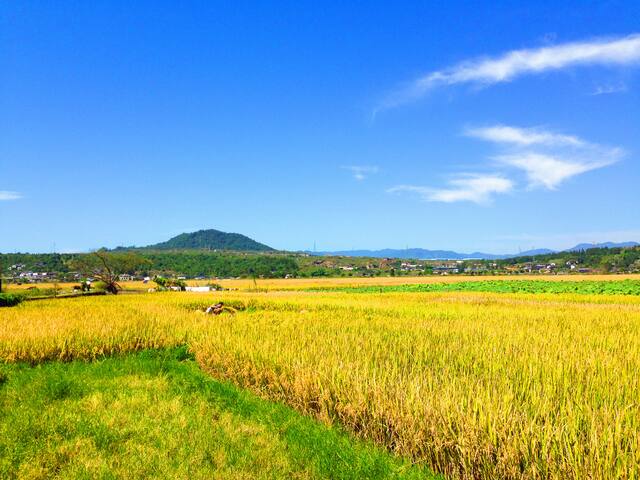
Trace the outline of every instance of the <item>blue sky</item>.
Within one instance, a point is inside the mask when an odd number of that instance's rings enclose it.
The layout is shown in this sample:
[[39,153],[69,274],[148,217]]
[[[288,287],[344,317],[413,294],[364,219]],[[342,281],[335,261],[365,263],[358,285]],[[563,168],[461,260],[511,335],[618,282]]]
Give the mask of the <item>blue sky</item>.
[[536,247],[564,248],[583,241],[640,240],[640,3],[636,2],[462,2],[233,2],[2,2],[0,13],[0,251],[83,251],[96,247],[156,243],[184,231],[210,228],[243,233],[279,249],[329,249],[413,247],[509,252]]

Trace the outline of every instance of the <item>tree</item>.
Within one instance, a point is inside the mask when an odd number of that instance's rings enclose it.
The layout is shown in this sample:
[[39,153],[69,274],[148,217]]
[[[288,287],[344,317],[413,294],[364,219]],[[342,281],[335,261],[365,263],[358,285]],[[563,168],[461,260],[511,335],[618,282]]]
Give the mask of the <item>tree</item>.
[[86,276],[94,278],[104,283],[106,291],[116,295],[121,288],[118,282],[119,276],[124,273],[128,273],[132,274],[141,267],[149,263],[149,261],[132,252],[115,253],[103,249],[91,253],[79,256],[70,261],[70,267]]
[[162,289],[162,290],[167,288],[168,279],[161,276],[155,276],[153,280],[156,284],[158,289]]
[[161,291],[169,289],[172,289],[172,287],[177,287],[182,291],[186,291],[186,283],[182,280],[174,278],[170,279],[159,276],[155,276],[153,280],[157,285],[158,290]]

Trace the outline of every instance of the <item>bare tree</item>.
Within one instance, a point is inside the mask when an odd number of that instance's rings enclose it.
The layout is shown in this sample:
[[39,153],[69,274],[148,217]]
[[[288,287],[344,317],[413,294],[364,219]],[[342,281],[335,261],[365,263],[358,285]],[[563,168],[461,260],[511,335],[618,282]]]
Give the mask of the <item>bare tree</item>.
[[133,273],[141,267],[149,263],[149,261],[132,252],[112,252],[102,249],[89,254],[81,255],[73,259],[70,263],[70,267],[86,276],[91,277],[104,283],[106,291],[116,295],[122,288],[118,283],[119,275],[126,273]]

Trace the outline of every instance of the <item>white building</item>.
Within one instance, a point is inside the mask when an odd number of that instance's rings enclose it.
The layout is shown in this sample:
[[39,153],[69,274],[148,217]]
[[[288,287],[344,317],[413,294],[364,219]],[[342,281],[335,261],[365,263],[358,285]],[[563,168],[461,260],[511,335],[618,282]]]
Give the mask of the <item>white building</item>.
[[189,286],[185,287],[185,290],[191,292],[208,292],[212,291],[212,287],[208,286]]

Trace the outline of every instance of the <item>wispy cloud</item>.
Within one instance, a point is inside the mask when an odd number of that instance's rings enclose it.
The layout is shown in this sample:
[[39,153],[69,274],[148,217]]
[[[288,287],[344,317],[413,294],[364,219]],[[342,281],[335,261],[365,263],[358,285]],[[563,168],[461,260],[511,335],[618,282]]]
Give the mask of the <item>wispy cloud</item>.
[[498,156],[497,159],[505,164],[518,168],[524,171],[527,177],[530,188],[541,187],[551,190],[555,190],[561,183],[570,178],[583,173],[610,165],[616,161],[615,157],[604,158],[599,161],[594,161],[564,158],[557,155],[555,156],[532,152],[524,152],[516,154]]
[[615,85],[602,85],[597,87],[591,94],[593,96],[612,94],[625,92],[627,91],[627,87],[624,83],[620,83]]
[[451,180],[448,188],[436,189],[422,186],[406,185],[399,185],[392,188],[388,189],[388,193],[400,193],[405,192],[417,194],[425,201],[450,203],[463,201],[467,201],[479,204],[490,204],[494,194],[503,193],[507,193],[513,189],[513,182],[510,180],[499,175],[488,175],[468,174],[464,177]]
[[606,66],[613,65],[630,65],[640,63],[640,33],[628,36],[569,43],[530,49],[513,50],[493,58],[482,58],[465,61],[446,69],[431,72],[415,80],[405,87],[393,92],[378,105],[376,112],[398,106],[420,98],[434,88],[459,84],[470,84],[489,85],[510,81],[522,75],[535,74],[577,66],[598,65]]
[[364,180],[367,176],[378,173],[379,169],[377,166],[368,166],[364,165],[362,166],[352,165],[350,166],[341,166],[342,169],[350,171],[352,174],[354,179],[360,181]]
[[496,125],[479,128],[466,129],[465,134],[472,137],[498,144],[511,149],[505,153],[494,157],[499,163],[518,168],[524,171],[527,177],[530,188],[541,187],[553,190],[566,180],[577,175],[613,164],[624,154],[621,148],[608,148],[582,139],[576,136],[561,134],[544,130],[539,128],[521,128],[503,125]]
[[16,200],[22,198],[22,196],[20,193],[12,191],[0,191],[0,201],[5,201]]
[[575,136],[566,135],[554,133],[534,128],[519,128],[511,126],[500,125],[467,129],[464,133],[468,136],[495,143],[510,144],[520,146],[545,145],[546,146],[571,146],[576,147],[583,146],[587,143]]
[[553,132],[539,128],[522,128],[504,125],[496,125],[466,129],[465,135],[500,145],[501,151],[499,155],[488,158],[494,163],[490,166],[500,168],[499,173],[486,174],[468,173],[451,180],[445,188],[438,188],[410,185],[399,185],[388,190],[389,193],[407,192],[416,194],[425,201],[449,203],[463,201],[467,201],[479,204],[489,204],[497,194],[508,193],[516,187],[516,181],[512,178],[513,168],[523,171],[529,189],[540,188],[555,190],[565,181],[580,174],[610,165],[618,161],[625,154],[621,148],[612,148],[589,142],[576,136]]

